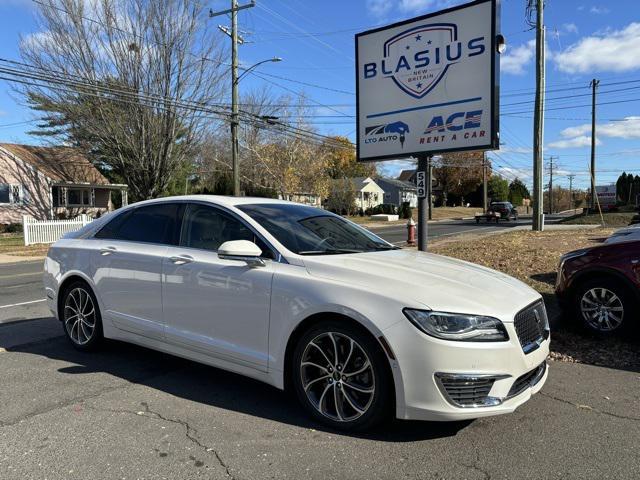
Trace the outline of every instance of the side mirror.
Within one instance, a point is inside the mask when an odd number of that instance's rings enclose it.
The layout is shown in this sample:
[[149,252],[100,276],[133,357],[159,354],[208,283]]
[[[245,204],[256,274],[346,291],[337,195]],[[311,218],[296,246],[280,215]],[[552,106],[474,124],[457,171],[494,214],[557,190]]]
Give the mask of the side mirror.
[[242,261],[246,262],[251,267],[265,266],[265,262],[260,256],[262,255],[262,251],[255,243],[245,240],[225,241],[218,249],[218,257],[224,259]]

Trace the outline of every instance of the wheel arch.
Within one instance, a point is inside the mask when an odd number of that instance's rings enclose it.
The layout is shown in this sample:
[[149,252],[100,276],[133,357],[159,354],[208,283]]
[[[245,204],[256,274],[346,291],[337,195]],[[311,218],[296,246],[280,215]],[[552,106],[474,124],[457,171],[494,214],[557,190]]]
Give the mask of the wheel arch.
[[67,288],[71,284],[75,281],[81,281],[86,284],[91,290],[93,294],[97,299],[96,291],[92,282],[91,283],[91,279],[81,272],[74,271],[66,274],[61,281],[58,287],[57,292],[56,305],[56,309],[58,316],[58,320],[62,321],[63,317],[61,310],[64,299],[64,293]]
[[615,269],[603,267],[593,268],[583,270],[574,275],[568,285],[568,291],[570,295],[574,295],[576,290],[581,284],[594,278],[612,279],[625,287],[628,292],[632,295],[636,302],[640,302],[640,293],[630,280],[622,273]]

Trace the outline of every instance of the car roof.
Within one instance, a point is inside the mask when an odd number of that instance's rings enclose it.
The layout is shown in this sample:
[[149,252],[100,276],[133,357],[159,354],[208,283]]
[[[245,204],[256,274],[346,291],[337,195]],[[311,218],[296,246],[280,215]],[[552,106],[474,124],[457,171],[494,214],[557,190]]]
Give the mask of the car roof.
[[225,206],[232,207],[249,204],[285,204],[300,205],[300,204],[293,202],[277,199],[261,197],[240,197],[216,195],[184,195],[180,196],[163,197],[134,203],[132,206],[145,205],[164,202],[177,201],[203,201]]

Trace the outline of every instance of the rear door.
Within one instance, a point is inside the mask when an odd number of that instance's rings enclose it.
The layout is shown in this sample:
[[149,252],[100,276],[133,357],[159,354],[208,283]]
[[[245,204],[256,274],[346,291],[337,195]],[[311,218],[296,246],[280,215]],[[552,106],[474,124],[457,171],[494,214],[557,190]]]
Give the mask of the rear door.
[[119,216],[100,230],[94,237],[102,243],[95,259],[104,275],[96,281],[97,289],[103,304],[103,317],[121,330],[154,339],[162,339],[164,335],[161,288],[162,263],[170,245],[176,245],[178,237],[178,226],[183,205],[175,203],[159,203],[136,208]]

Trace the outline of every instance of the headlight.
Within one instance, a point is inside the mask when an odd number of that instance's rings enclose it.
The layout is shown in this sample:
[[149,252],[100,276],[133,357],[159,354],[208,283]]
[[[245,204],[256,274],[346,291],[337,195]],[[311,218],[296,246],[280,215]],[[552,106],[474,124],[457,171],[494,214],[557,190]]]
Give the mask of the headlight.
[[506,341],[509,337],[502,322],[495,318],[484,316],[409,309],[405,308],[402,313],[418,328],[427,334],[434,337],[447,340],[482,342]]

